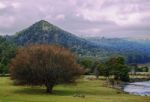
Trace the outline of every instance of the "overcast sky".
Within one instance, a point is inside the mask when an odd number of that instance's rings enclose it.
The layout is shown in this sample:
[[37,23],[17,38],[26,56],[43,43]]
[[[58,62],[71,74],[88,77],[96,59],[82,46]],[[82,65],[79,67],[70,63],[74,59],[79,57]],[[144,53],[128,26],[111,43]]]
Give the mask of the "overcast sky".
[[138,37],[138,36],[142,37],[142,36],[150,38],[150,0],[0,0],[0,35],[12,34],[25,28],[40,20],[46,20],[51,23],[60,27],[74,34],[87,37],[88,36],[95,36],[118,37],[131,37],[135,36]]

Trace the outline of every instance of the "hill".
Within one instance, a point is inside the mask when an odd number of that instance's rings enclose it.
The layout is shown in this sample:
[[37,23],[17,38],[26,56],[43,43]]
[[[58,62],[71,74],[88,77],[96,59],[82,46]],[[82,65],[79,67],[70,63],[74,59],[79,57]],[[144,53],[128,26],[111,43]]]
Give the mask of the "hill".
[[37,22],[31,26],[21,31],[16,33],[14,37],[13,35],[13,39],[17,45],[22,46],[24,46],[30,44],[51,44],[60,45],[67,48],[71,49],[73,51],[79,53],[77,54],[82,54],[88,52],[87,50],[91,49],[90,52],[95,50],[93,49],[96,48],[97,48],[95,44],[93,44],[86,40],[78,37],[66,31],[65,31],[58,27],[54,25],[49,23],[49,22],[42,20],[38,22]]
[[127,62],[130,63],[146,63],[150,61],[150,41],[136,40],[132,39],[118,38],[90,38],[86,39],[88,40],[93,43],[94,43],[98,46],[104,46],[106,48],[113,49],[113,53],[115,53],[125,56],[127,58]]

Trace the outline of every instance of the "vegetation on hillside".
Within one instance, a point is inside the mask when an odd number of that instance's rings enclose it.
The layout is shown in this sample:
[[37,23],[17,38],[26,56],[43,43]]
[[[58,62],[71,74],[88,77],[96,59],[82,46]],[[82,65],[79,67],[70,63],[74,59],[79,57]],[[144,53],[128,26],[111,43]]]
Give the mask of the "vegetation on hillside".
[[96,47],[95,45],[84,39],[78,37],[68,32],[61,29],[62,28],[57,27],[54,25],[49,23],[49,22],[42,20],[38,22],[37,22],[31,26],[19,32],[17,32],[17,34],[13,36],[13,39],[18,46],[25,46],[31,44],[53,44],[65,47],[65,48],[69,48],[71,50],[75,53],[82,54],[88,54],[88,50],[93,52]]
[[140,41],[129,40],[131,39],[115,38],[89,38],[86,40],[88,40],[97,45],[98,46],[102,46],[108,49],[109,51],[110,49],[109,55],[113,55],[114,56],[118,54],[119,55],[125,56],[123,57],[126,58],[126,62],[129,63],[134,63],[136,64],[141,63],[145,63],[150,62],[150,42],[145,42],[138,40]]
[[60,28],[46,21],[42,20],[38,22],[37,22],[31,26],[21,31],[16,33],[16,35],[10,36],[6,36],[7,40],[16,43],[17,46],[26,46],[30,44],[55,44],[69,49],[80,57],[92,57],[95,59],[99,59],[104,60],[109,59],[109,57],[121,55],[122,56],[126,59],[127,63],[137,63],[135,64],[141,63],[145,63],[150,61],[150,53],[149,55],[150,49],[149,42],[139,42],[131,41],[124,39],[115,38],[111,39],[104,38],[98,39],[100,38],[94,38],[86,39],[80,38],[68,32],[63,30]]

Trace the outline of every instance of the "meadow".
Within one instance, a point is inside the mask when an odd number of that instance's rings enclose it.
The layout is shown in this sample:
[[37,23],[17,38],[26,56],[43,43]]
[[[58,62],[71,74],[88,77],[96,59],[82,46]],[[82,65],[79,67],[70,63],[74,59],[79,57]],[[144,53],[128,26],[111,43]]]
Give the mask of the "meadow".
[[[0,102],[148,102],[150,101],[150,97],[148,96],[142,96],[130,95],[126,93],[120,91],[116,89],[110,88],[105,86],[104,81],[105,80],[90,80],[83,78],[82,78],[79,80],[78,80],[77,84],[67,85],[59,85],[55,87],[54,88],[53,94],[49,94],[45,93],[45,87],[37,87],[19,86],[15,86],[9,77],[0,77]],[[81,96],[86,96],[84,97],[79,97]]]

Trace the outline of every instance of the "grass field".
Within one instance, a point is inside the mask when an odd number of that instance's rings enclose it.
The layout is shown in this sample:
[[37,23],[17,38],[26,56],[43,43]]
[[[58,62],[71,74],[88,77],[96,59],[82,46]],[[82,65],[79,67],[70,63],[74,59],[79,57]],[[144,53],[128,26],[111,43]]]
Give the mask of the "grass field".
[[[45,93],[45,88],[43,87],[36,87],[18,86],[14,86],[9,78],[10,77],[0,77],[0,102],[150,102],[150,97],[146,96],[140,96],[130,95],[118,92],[119,91],[111,88],[105,87],[102,80],[85,80],[81,79],[78,83],[77,85],[59,85],[54,88],[54,92],[52,95],[48,94]],[[74,97],[75,94],[80,94],[85,95],[85,98],[78,97]]]

